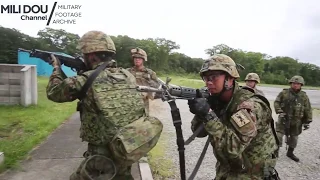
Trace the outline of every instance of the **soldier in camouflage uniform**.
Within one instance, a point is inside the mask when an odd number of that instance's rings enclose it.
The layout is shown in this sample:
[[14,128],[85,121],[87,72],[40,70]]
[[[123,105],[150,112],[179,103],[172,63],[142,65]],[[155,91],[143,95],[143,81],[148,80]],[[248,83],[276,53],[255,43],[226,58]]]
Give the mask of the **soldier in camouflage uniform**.
[[276,124],[276,129],[280,142],[280,146],[282,146],[282,140],[286,130],[286,126],[287,124],[289,134],[289,138],[287,139],[287,143],[289,147],[287,154],[288,157],[297,162],[299,161],[299,158],[294,155],[293,152],[297,145],[298,140],[298,136],[302,133],[302,125],[305,129],[309,129],[309,125],[312,121],[312,108],[308,97],[306,93],[300,89],[305,83],[303,77],[299,76],[294,76],[288,81],[292,86],[288,89],[283,89],[278,95],[274,103],[274,107],[277,114],[279,114],[278,120]]
[[206,84],[210,95],[208,98],[197,98],[188,101],[190,112],[195,115],[191,123],[191,128],[193,132],[202,124],[204,124],[204,130],[197,137],[204,137],[209,135],[215,156],[217,160],[215,180],[265,179],[266,178],[277,179],[277,174],[274,168],[277,160],[275,153],[278,148],[276,134],[273,125],[272,112],[268,100],[262,96],[255,94],[251,88],[241,88],[235,80],[240,77],[235,63],[229,56],[221,54],[214,54],[210,59],[205,61],[200,71],[200,75]]
[[[139,48],[135,48],[131,49],[131,55],[134,63],[133,67],[126,69],[130,72],[135,76],[138,85],[145,86],[149,86],[155,88],[159,88],[160,86],[158,79],[155,72],[152,70],[144,66],[144,60],[146,63],[147,59],[147,54],[143,49]],[[149,113],[149,99],[153,101],[155,93],[148,92],[147,94],[146,92],[142,94],[145,96],[143,97],[146,108],[147,114]]]
[[256,85],[259,83],[260,83],[260,78],[258,74],[254,73],[248,73],[245,79],[246,85],[248,87],[252,88],[256,93],[261,95],[264,96],[264,94],[261,90],[257,89]]
[[[77,110],[80,112],[80,119],[81,123],[80,132],[80,136],[82,140],[88,142],[88,148],[84,155],[84,159],[77,170],[70,176],[70,180],[116,179],[117,180],[126,180],[133,179],[131,172],[131,167],[133,163],[138,161],[141,157],[152,149],[156,145],[162,130],[162,124],[157,118],[146,116],[143,105],[142,94],[136,90],[136,81],[133,75],[125,69],[112,66],[113,62],[112,58],[116,52],[114,43],[110,37],[104,33],[99,31],[89,31],[81,37],[78,47],[83,54],[87,70],[72,77],[66,77],[61,68],[59,60],[52,55],[53,65],[54,69],[49,81],[46,91],[48,99],[58,103],[69,102],[79,99]],[[97,76],[92,80],[91,78],[95,73]],[[87,86],[86,82],[91,82],[91,86]]]

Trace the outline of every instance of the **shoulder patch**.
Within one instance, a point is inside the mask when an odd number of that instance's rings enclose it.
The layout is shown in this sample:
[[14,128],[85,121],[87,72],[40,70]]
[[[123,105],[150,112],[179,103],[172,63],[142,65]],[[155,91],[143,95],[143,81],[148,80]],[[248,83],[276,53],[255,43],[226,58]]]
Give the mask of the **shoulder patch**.
[[232,122],[233,120],[238,127],[242,127],[247,124],[251,122],[250,121],[244,112],[246,111],[241,110],[237,112],[231,116]]
[[240,135],[239,137],[245,142],[249,141],[251,138],[249,137],[254,137],[257,133],[257,129],[255,123],[246,109],[241,109],[231,116],[231,123],[235,129],[237,133],[241,134]]

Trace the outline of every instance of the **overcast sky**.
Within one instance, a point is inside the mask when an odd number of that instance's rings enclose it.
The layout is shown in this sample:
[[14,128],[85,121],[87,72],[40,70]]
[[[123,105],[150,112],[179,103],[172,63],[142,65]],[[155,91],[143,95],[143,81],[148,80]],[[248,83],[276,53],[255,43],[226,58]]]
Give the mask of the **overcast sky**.
[[[196,57],[207,58],[204,50],[218,44],[223,43],[233,48],[239,48],[248,51],[254,51],[266,53],[272,56],[289,56],[294,58],[298,58],[300,62],[309,62],[315,64],[320,65],[320,54],[318,48],[320,48],[320,1],[312,0],[238,0],[200,0],[196,1],[186,0],[158,0],[160,1],[142,0],[59,0],[57,5],[81,5],[81,10],[67,10],[64,12],[82,12],[82,17],[77,19],[77,25],[50,25],[51,28],[62,28],[69,32],[75,33],[81,36],[87,31],[92,30],[101,30],[110,35],[127,35],[133,38],[150,38],[162,37],[177,42],[181,47],[179,51],[191,57]],[[0,25],[7,27],[18,29],[25,33],[35,37],[39,29],[43,29],[47,26],[45,21],[24,21],[20,20],[20,15],[14,14],[0,14]],[[14,4],[19,5],[48,4],[50,12],[53,5],[53,0],[40,1],[36,0],[1,0],[2,5]],[[55,12],[62,11],[56,9]]]

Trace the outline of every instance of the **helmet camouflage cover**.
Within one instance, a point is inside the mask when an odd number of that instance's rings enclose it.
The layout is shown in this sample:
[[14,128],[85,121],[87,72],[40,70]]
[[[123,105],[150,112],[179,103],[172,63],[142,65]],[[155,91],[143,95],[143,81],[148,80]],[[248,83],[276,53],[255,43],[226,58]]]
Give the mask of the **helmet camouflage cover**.
[[222,71],[227,72],[230,76],[235,78],[239,78],[240,76],[238,72],[236,64],[229,56],[222,54],[216,54],[212,56],[209,59],[204,62],[200,71],[200,76],[203,76],[203,73],[211,70],[214,71]]
[[258,74],[254,73],[248,73],[245,79],[245,81],[249,80],[256,81],[258,83],[260,83],[260,78]]
[[289,81],[289,83],[299,83],[303,85],[305,84],[304,78],[302,76],[296,75],[292,77]]
[[101,31],[90,31],[86,33],[80,38],[77,48],[84,54],[95,52],[99,52],[104,51],[109,52],[116,53],[116,50],[115,45],[111,37]]
[[131,54],[133,58],[135,57],[144,59],[144,61],[147,61],[147,54],[143,49],[136,47],[138,48],[131,49]]

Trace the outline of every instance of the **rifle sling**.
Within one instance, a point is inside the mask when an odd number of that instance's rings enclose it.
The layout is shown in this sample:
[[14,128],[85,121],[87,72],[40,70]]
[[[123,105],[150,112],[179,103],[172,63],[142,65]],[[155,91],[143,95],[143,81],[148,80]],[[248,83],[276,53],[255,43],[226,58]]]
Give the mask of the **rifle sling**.
[[200,125],[194,132],[184,143],[185,145],[189,145],[194,139],[195,141],[195,139],[199,134],[199,133],[203,131],[204,127],[204,125],[202,122]]
[[87,96],[87,92],[88,90],[91,86],[93,82],[100,73],[109,65],[109,61],[107,61],[105,62],[96,69],[88,78],[83,87],[82,87],[80,92],[78,98],[80,101],[86,97]]
[[184,151],[185,151],[183,135],[181,127],[182,123],[179,109],[176,104],[174,100],[169,100],[168,102],[170,106],[171,110],[172,119],[173,121],[173,125],[175,126],[177,138],[177,143],[179,154],[180,172],[180,174],[181,180],[186,180],[185,163],[185,156]]
[[212,138],[212,136],[208,136],[206,143],[203,149],[197,162],[195,167],[190,176],[188,179],[189,180],[193,180],[195,178],[198,171],[200,167],[205,156],[209,145]]

